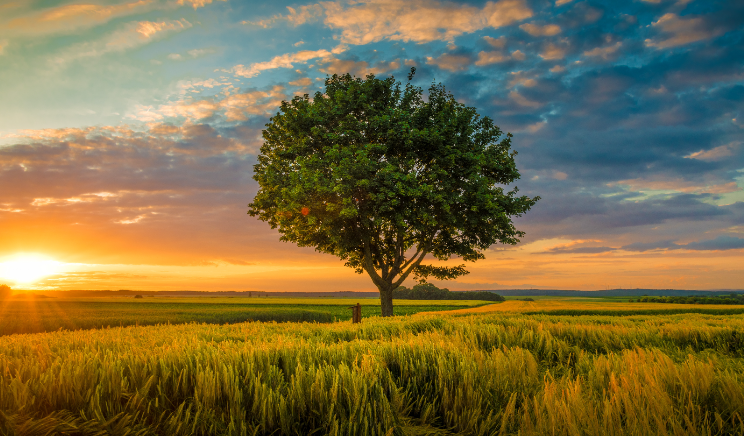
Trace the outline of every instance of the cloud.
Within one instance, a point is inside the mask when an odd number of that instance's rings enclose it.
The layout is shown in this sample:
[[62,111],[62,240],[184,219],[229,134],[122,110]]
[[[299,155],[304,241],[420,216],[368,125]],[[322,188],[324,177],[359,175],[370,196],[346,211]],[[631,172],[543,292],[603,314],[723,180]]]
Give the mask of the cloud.
[[439,40],[444,41],[451,41],[457,36],[489,27],[498,28],[530,17],[534,14],[524,0],[502,0],[495,2],[490,1],[481,9],[473,6],[450,3],[443,3],[433,0],[414,0],[403,2],[395,2],[387,0],[372,0],[372,1],[345,4],[328,2],[322,4],[325,8],[325,24],[332,29],[341,30],[340,40],[345,44],[362,45],[386,39],[408,42],[425,43]]
[[744,249],[744,238],[740,238],[729,236],[719,236],[713,239],[697,241],[686,244],[678,244],[671,240],[666,240],[657,242],[645,243],[634,243],[622,247],[623,250],[641,252],[656,250],[683,250],[706,251],[714,251],[727,250]]
[[294,81],[290,81],[289,84],[293,86],[304,87],[310,86],[313,82],[312,79],[311,79],[307,77],[303,77]]
[[313,59],[322,58],[329,58],[334,54],[340,54],[346,50],[346,46],[338,46],[330,51],[324,49],[313,51],[309,50],[305,50],[294,53],[290,53],[276,56],[269,61],[254,63],[247,67],[241,64],[234,67],[230,70],[224,70],[227,72],[231,72],[238,76],[250,78],[258,75],[263,71],[281,68],[294,68],[294,64],[303,64]]
[[717,161],[734,155],[731,145],[722,145],[709,150],[701,150],[683,157],[685,158],[701,160],[706,161]]
[[687,193],[713,193],[718,194],[734,192],[742,190],[736,182],[718,183],[708,183],[680,178],[671,179],[657,176],[656,178],[652,179],[636,178],[638,179],[620,180],[612,185],[622,185],[627,186],[629,190],[641,192],[646,191],[673,191]]
[[13,19],[3,25],[7,31],[13,34],[30,35],[39,35],[61,33],[68,33],[104,24],[113,19],[144,12],[153,9],[157,6],[154,0],[142,0],[118,5],[107,6],[92,4],[72,4],[49,8]]
[[557,45],[553,43],[548,43],[540,54],[538,55],[545,60],[556,60],[563,59],[565,56],[567,51],[566,48]]
[[[210,4],[214,1],[212,0],[178,0],[177,3],[179,5],[187,5],[192,6],[194,10],[198,9],[200,7],[204,7],[209,4]],[[219,1],[228,1],[226,0],[216,0]]]
[[216,52],[212,49],[193,49],[187,51],[185,56],[179,53],[170,53],[167,57],[172,60],[180,60],[188,58],[195,58]]
[[[464,70],[473,63],[472,58],[466,54],[457,54],[445,53],[436,58],[427,57],[427,64],[436,66],[440,68],[451,72],[462,71]],[[486,65],[482,63],[481,65]]]
[[514,90],[509,93],[509,98],[519,105],[522,106],[532,108],[540,108],[543,104],[539,102],[529,100],[523,96],[515,90]]
[[537,25],[530,23],[526,23],[518,26],[523,30],[532,36],[554,36],[560,33],[561,29],[559,25],[553,24],[549,24],[542,26]]
[[246,120],[252,116],[262,116],[270,114],[276,111],[283,100],[287,98],[283,86],[277,85],[266,91],[256,90],[233,94],[222,97],[213,97],[196,100],[182,100],[161,105],[156,108],[149,106],[138,106],[134,113],[130,114],[129,118],[136,119],[140,121],[157,121],[167,118],[185,118],[192,121],[208,118],[220,114],[229,122]]
[[744,238],[740,238],[728,236],[720,236],[714,239],[692,242],[683,246],[685,249],[696,250],[704,250],[706,251],[721,250],[744,249]]
[[323,73],[331,75],[336,74],[344,74],[348,73],[357,77],[364,77],[369,74],[377,75],[400,68],[400,59],[389,62],[380,61],[371,67],[366,61],[343,60],[333,57],[321,59],[318,63],[318,70]]
[[590,241],[587,243],[583,241],[575,241],[570,243],[557,246],[546,250],[545,252],[549,254],[597,254],[614,251],[617,250],[613,247],[601,246],[590,245],[600,241]]
[[617,52],[618,48],[622,47],[622,42],[618,41],[614,45],[602,47],[597,47],[591,50],[585,51],[583,54],[588,57],[593,57],[597,56],[602,58],[607,59],[612,55]]
[[136,48],[147,44],[170,33],[180,32],[193,26],[186,19],[179,20],[149,21],[130,22],[121,29],[112,33],[98,41],[75,44],[52,58],[53,62],[57,64],[63,64],[78,59],[89,57],[96,57],[111,53],[120,52]]
[[675,250],[682,247],[671,240],[662,240],[664,241],[652,242],[639,242],[626,245],[622,247],[623,250],[628,251],[642,252],[654,250]]
[[725,33],[726,29],[724,27],[715,25],[709,22],[705,17],[688,15],[688,16],[681,17],[673,13],[666,13],[658,20],[652,24],[653,28],[658,29],[661,35],[655,39],[645,39],[646,46],[662,49],[674,47],[688,44],[711,38]]
[[507,41],[505,37],[493,38],[489,36],[486,36],[482,39],[494,48],[499,49],[504,49]]
[[[270,18],[253,21],[247,20],[241,22],[244,24],[259,26],[265,28],[271,27],[280,21],[286,21],[294,26],[298,26],[310,22],[315,21],[323,15],[324,10],[322,4],[316,4],[312,5],[308,5],[300,6],[299,9],[287,6],[287,10],[290,12],[286,15],[279,14],[275,15]],[[302,45],[302,42],[295,45]]]
[[[40,250],[48,254],[77,252],[100,263],[172,264],[191,263],[200,259],[231,258],[247,260],[245,249],[252,239],[272,243],[274,234],[261,227],[263,233],[254,231],[260,226],[245,215],[245,207],[257,187],[250,177],[259,143],[260,130],[242,126],[219,130],[203,124],[153,124],[144,129],[131,129],[125,126],[108,126],[80,129],[53,129],[26,132],[27,136],[17,143],[0,147],[0,195],[8,212],[0,211],[0,240],[23,240],[27,250]],[[280,249],[267,247],[269,251]]]
[[475,65],[482,66],[506,61],[511,59],[511,57],[500,52],[495,51],[485,52],[487,51],[482,51],[478,53],[478,58],[475,63]]

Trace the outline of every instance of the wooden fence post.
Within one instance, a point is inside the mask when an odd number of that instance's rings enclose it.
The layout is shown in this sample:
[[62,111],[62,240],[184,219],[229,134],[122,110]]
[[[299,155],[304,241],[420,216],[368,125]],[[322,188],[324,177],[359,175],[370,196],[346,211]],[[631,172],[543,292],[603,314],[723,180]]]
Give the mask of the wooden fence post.
[[349,309],[352,309],[352,322],[355,323],[360,323],[361,321],[361,305],[362,304],[358,303],[354,306],[349,307]]

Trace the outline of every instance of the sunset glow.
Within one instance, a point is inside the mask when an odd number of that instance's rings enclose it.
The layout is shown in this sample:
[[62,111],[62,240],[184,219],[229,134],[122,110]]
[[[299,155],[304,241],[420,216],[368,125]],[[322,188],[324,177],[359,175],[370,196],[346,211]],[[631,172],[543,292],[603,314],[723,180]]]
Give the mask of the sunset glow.
[[0,263],[0,279],[5,279],[20,285],[31,285],[43,278],[56,274],[60,269],[61,263],[38,255],[20,255]]

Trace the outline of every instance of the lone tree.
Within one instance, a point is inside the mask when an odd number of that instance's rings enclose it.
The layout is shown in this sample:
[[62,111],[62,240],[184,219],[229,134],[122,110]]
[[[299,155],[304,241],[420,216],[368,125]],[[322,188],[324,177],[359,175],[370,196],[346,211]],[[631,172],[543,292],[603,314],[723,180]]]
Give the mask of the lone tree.
[[366,272],[380,291],[382,316],[393,316],[393,291],[411,275],[419,281],[431,277],[441,280],[455,278],[468,273],[464,266],[439,266],[422,263],[428,254],[441,261],[457,256],[468,262],[485,258],[481,251],[498,242],[515,245],[524,234],[514,228],[511,218],[527,212],[540,197],[517,196],[517,187],[505,193],[504,187],[520,177],[514,159],[516,152],[510,150],[511,133],[505,135],[488,117],[480,117],[475,110],[460,103],[440,84],[432,84],[426,100],[421,89],[410,84],[414,69],[404,87],[393,78],[381,79],[369,75],[364,79],[335,75],[325,80],[326,93],[317,92],[312,99],[307,94],[282,103],[280,110],[270,121],[263,132],[264,141],[253,176],[260,187],[247,212],[279,229],[282,240],[337,256],[358,273]]

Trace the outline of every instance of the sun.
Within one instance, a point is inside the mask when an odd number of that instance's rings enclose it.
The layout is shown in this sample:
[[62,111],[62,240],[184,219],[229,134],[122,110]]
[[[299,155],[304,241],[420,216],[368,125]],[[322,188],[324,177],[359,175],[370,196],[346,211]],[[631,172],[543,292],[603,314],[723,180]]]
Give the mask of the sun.
[[31,284],[43,278],[54,274],[58,272],[62,264],[59,262],[40,255],[18,255],[10,260],[0,263],[0,278],[13,281],[17,284]]

